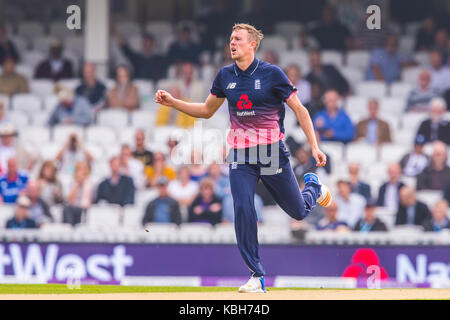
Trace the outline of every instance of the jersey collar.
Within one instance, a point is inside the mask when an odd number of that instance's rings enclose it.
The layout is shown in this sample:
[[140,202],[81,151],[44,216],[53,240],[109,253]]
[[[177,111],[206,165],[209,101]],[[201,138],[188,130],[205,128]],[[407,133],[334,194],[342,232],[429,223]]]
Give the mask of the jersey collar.
[[235,61],[234,66],[234,71],[236,75],[237,76],[238,76],[242,74],[247,74],[251,75],[255,72],[259,65],[260,62],[261,61],[256,58],[255,57],[253,61],[251,64],[246,70],[241,70],[237,65]]

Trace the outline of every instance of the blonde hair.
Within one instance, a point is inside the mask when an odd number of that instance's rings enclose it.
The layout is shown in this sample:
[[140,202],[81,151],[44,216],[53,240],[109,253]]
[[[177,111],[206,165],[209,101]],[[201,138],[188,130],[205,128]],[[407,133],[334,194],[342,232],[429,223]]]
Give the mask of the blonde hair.
[[258,30],[253,26],[249,24],[241,23],[237,23],[232,27],[232,32],[236,30],[243,29],[248,31],[249,39],[251,41],[255,41],[256,43],[255,52],[257,51],[264,36],[261,30]]

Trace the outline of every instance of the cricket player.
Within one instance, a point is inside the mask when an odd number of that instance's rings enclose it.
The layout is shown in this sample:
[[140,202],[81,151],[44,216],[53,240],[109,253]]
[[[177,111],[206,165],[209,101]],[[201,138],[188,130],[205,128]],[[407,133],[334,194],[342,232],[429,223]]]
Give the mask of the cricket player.
[[283,122],[285,113],[284,102],[293,110],[308,140],[317,166],[326,165],[326,155],[319,149],[310,115],[296,95],[297,90],[279,67],[255,58],[255,54],[263,37],[262,32],[247,24],[234,24],[229,45],[234,63],[224,67],[219,71],[214,81],[208,97],[204,103],[190,103],[174,98],[165,90],[158,90],[155,95],[156,102],[176,109],[196,118],[211,118],[227,97],[231,124],[227,142],[231,148],[226,161],[230,163],[230,182],[235,214],[235,231],[239,250],[251,273],[251,279],[239,288],[239,292],[266,292],[264,277],[265,271],[258,253],[257,216],[254,205],[255,187],[260,178],[280,207],[294,219],[302,220],[310,213],[317,203],[325,207],[331,203],[332,197],[328,188],[319,181],[317,175],[310,173],[304,174],[305,186],[301,192],[289,161],[289,153],[282,141],[284,134]]

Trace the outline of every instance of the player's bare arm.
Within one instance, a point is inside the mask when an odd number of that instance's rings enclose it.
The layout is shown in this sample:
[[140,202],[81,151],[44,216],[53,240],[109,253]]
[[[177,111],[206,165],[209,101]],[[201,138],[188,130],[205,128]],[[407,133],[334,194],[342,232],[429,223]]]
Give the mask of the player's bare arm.
[[203,118],[207,119],[213,116],[214,114],[224,102],[225,98],[218,98],[210,94],[204,103],[192,103],[186,102],[182,100],[174,98],[171,94],[164,90],[158,90],[155,95],[155,102],[170,107],[172,107],[193,117],[199,118]]
[[327,160],[325,155],[319,148],[316,138],[312,121],[308,111],[302,104],[295,93],[286,103],[293,110],[300,125],[305,134],[310,145],[312,151],[312,155],[316,161],[317,166],[321,167],[325,165]]

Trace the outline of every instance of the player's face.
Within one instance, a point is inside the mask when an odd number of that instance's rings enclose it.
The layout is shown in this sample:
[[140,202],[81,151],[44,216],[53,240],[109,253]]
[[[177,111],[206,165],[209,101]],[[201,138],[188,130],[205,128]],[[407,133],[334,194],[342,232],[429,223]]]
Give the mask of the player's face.
[[233,60],[237,60],[247,56],[254,53],[254,50],[256,43],[255,41],[250,41],[249,38],[248,31],[244,29],[237,29],[232,32],[230,39],[230,48],[231,56]]

